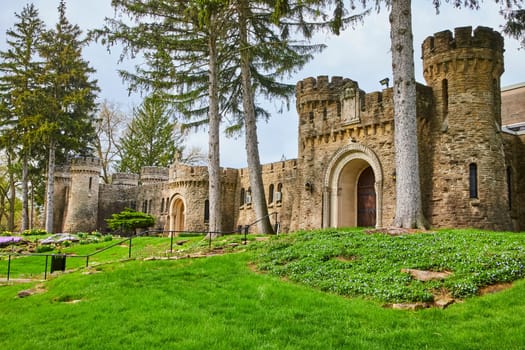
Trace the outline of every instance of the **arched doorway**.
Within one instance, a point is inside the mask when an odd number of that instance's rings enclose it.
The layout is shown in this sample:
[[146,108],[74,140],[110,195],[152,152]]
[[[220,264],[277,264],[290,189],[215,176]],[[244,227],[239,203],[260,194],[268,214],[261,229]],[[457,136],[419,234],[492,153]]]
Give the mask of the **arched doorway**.
[[360,174],[357,186],[357,226],[366,227],[375,226],[376,220],[376,204],[375,181],[374,173],[371,167],[368,167]]
[[185,205],[183,199],[180,197],[176,197],[172,200],[172,204],[170,207],[170,231],[175,231],[179,232],[185,230]]
[[361,144],[353,143],[337,151],[328,165],[325,175],[323,198],[323,227],[343,227],[370,226],[381,227],[382,209],[382,172],[379,160],[373,151]]

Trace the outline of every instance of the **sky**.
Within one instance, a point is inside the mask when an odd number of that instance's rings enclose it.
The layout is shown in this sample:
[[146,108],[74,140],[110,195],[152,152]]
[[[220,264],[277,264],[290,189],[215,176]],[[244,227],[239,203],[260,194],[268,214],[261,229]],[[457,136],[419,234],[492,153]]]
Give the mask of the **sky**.
[[[286,78],[285,82],[294,84],[302,79],[324,75],[331,76],[341,76],[358,82],[360,88],[368,93],[381,90],[380,80],[387,77],[392,81],[388,13],[385,9],[378,13],[374,11],[362,23],[346,30],[338,36],[327,33],[321,33],[315,36],[313,43],[325,43],[328,47],[301,70]],[[498,8],[491,0],[486,1],[479,10],[455,9],[446,4],[442,5],[438,15],[433,7],[431,0],[414,0],[412,7],[413,17],[414,51],[416,81],[424,83],[421,65],[421,44],[426,37],[440,31],[465,26],[486,26],[499,31],[504,23]],[[83,50],[84,57],[97,72],[93,77],[98,80],[101,89],[99,100],[106,100],[117,105],[124,113],[131,114],[132,108],[140,104],[142,97],[138,94],[129,95],[126,83],[122,81],[117,72],[118,69],[132,70],[138,62],[128,61],[118,64],[120,49],[114,48],[110,52],[100,44],[93,43]],[[260,156],[262,164],[297,157],[298,139],[298,120],[294,99],[288,111],[279,114],[280,101],[266,102],[273,115],[268,122],[259,122],[258,127]],[[105,17],[113,17],[114,13],[110,0],[66,0],[67,9],[66,14],[70,22],[79,25],[84,31],[103,26]],[[505,36],[505,72],[501,79],[501,87],[525,82],[525,50],[519,50],[519,42]],[[243,137],[231,138],[222,137],[220,144],[222,166],[237,168],[246,166],[245,145]],[[21,0],[2,0],[2,10],[0,14],[0,50],[7,49],[5,32],[14,26],[15,20],[14,13],[20,13],[27,1]],[[32,3],[38,8],[41,19],[51,28],[56,23],[59,0],[33,0]],[[188,136],[187,145],[200,147],[203,151],[207,151],[207,131],[193,132]]]

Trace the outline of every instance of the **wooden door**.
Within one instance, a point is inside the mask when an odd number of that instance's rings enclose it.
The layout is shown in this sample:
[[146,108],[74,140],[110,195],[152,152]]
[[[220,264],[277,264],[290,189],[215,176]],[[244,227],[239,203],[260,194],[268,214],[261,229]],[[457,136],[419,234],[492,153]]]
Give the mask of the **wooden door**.
[[376,204],[375,181],[374,173],[371,167],[367,167],[361,174],[358,181],[358,207],[358,226],[363,227],[373,227],[376,223]]

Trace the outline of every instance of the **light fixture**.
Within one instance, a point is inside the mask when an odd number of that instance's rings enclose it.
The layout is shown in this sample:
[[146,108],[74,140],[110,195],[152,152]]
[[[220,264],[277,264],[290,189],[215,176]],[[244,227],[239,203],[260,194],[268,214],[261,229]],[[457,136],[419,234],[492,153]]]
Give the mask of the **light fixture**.
[[386,87],[387,89],[389,86],[389,78],[387,77],[388,78],[381,79],[379,82],[381,85]]

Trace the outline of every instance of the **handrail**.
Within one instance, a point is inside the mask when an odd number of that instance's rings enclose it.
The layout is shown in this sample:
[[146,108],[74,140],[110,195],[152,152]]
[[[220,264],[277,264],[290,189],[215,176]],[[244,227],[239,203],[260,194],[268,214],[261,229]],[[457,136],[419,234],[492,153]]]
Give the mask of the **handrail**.
[[268,218],[273,215],[275,215],[275,223],[278,223],[277,218],[278,220],[278,212],[273,212],[271,213],[266,215],[262,217],[257,219],[253,222],[249,224],[244,226],[245,230],[245,234],[249,229],[249,228],[253,226],[259,222],[266,218]]

